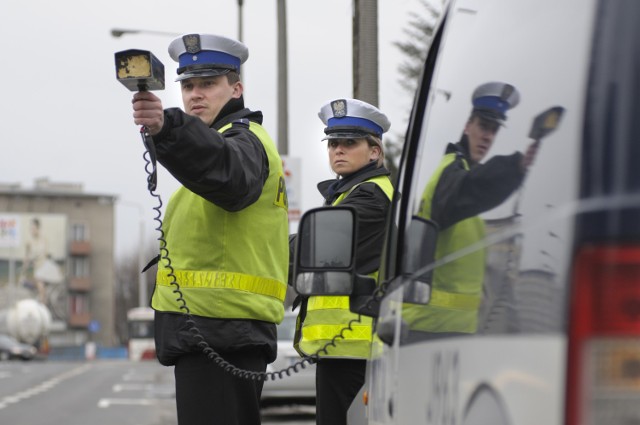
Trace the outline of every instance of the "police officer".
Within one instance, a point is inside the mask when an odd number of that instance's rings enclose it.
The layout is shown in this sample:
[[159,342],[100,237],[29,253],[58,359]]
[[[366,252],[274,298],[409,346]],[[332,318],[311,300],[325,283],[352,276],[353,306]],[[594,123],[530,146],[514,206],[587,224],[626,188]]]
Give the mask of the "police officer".
[[[387,117],[374,106],[356,99],[338,99],[325,104],[319,112],[319,117],[326,126],[325,131],[330,165],[337,178],[319,183],[318,188],[325,200],[325,205],[351,206],[355,208],[359,222],[356,252],[356,271],[361,274],[368,274],[376,278],[385,230],[385,220],[393,193],[393,187],[389,177],[390,173],[384,166],[384,151],[381,136],[391,127]],[[320,355],[316,370],[316,423],[322,425],[335,425],[346,424],[347,410],[364,382],[366,361],[369,356],[372,329],[370,318],[350,313],[348,296],[311,296],[301,305],[296,336],[294,343],[300,353],[307,356]],[[337,339],[335,347],[326,345],[352,321],[356,321],[342,338]]]
[[[262,126],[262,113],[245,108],[243,98],[244,87],[239,77],[240,67],[248,57],[248,48],[238,41],[217,35],[188,34],[171,41],[168,54],[178,63],[177,80],[180,84],[184,109],[163,107],[160,99],[150,92],[140,92],[133,95],[134,123],[147,127],[153,139],[158,160],[182,185],[172,196],[167,206],[163,226],[169,259],[160,259],[151,305],[155,310],[155,336],[157,356],[161,364],[175,366],[176,396],[178,422],[183,425],[214,424],[259,424],[262,381],[239,378],[225,371],[205,355],[192,326],[186,320],[180,296],[194,317],[195,326],[206,342],[228,362],[240,369],[263,372],[276,356],[276,324],[283,319],[288,261],[288,222],[282,163],[273,141]],[[181,294],[174,293],[174,279],[179,285]]]
[[[436,249],[436,260],[482,240],[485,234],[484,223],[478,215],[501,204],[520,186],[537,152],[536,141],[529,145],[525,154],[518,152],[505,156],[496,156],[482,163],[493,144],[498,131],[507,119],[506,112],[518,105],[520,97],[518,90],[512,85],[501,82],[488,82],[477,87],[472,96],[472,109],[460,140],[447,146],[444,158],[428,182],[423,194],[418,215],[432,220],[438,225],[439,231]],[[433,337],[449,335],[475,333],[485,271],[485,251],[478,249],[454,261],[447,262],[434,270],[431,299],[427,306],[405,306],[403,317],[410,325],[410,329],[430,333]]]

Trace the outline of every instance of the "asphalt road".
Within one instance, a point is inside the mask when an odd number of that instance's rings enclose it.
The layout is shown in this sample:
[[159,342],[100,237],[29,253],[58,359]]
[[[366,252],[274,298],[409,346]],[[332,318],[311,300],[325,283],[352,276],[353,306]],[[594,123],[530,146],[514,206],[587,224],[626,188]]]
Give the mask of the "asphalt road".
[[[95,360],[86,362],[64,361],[10,361],[0,362],[0,424],[31,425],[145,425],[176,425],[173,369],[161,366],[155,362],[131,362],[127,360]],[[315,406],[294,406],[269,407],[263,410],[263,424],[311,425],[315,423]]]

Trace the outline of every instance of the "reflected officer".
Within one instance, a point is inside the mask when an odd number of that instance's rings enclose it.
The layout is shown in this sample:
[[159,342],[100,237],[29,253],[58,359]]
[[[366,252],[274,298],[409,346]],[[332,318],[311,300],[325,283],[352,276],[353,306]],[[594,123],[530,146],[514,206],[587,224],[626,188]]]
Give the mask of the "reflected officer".
[[[430,179],[423,193],[418,215],[437,223],[439,230],[436,251],[436,260],[482,240],[485,235],[484,222],[478,215],[503,203],[522,183],[528,168],[533,162],[537,151],[536,141],[530,144],[525,154],[519,152],[505,156],[495,156],[482,164],[492,146],[499,129],[507,119],[507,111],[518,105],[520,97],[518,90],[512,85],[500,82],[488,82],[477,87],[472,96],[472,109],[460,140],[447,146],[444,158]],[[407,306],[406,316],[411,329],[431,333],[435,336],[474,333],[477,327],[477,318],[485,272],[485,251],[480,249],[442,265],[434,270],[431,302],[426,306]]]

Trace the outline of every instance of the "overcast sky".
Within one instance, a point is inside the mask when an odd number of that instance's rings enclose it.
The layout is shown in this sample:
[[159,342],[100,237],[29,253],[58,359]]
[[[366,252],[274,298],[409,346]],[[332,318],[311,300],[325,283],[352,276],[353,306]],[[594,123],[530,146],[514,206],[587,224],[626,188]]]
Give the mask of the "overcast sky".
[[[132,252],[138,245],[140,218],[145,224],[146,241],[155,238],[153,218],[155,201],[146,190],[142,141],[132,119],[131,93],[115,79],[114,52],[134,48],[152,51],[165,66],[166,90],[157,93],[166,107],[182,106],[178,83],[174,82],[176,64],[168,57],[167,48],[172,36],[139,34],[113,38],[110,34],[112,27],[177,33],[206,32],[237,38],[238,30],[237,0],[193,0],[189,1],[143,0],[80,1],[76,0],[3,0],[0,16],[0,47],[4,58],[0,70],[0,118],[3,153],[0,157],[0,183],[21,183],[24,188],[31,188],[35,179],[45,177],[55,182],[80,182],[86,192],[114,195],[119,199],[116,211],[116,252],[118,256]],[[351,64],[351,26],[352,4],[351,0],[288,0],[287,4],[289,79],[289,156],[302,158],[302,193],[299,199],[303,210],[321,205],[322,200],[315,188],[317,182],[331,177],[325,146],[320,143],[323,127],[316,114],[324,103],[335,98],[352,97]],[[276,0],[244,0],[244,39],[249,48],[249,59],[243,67],[246,107],[264,112],[264,125],[275,139],[277,132],[277,59]],[[412,98],[399,84],[398,64],[404,59],[393,43],[407,39],[403,31],[410,19],[410,11],[424,11],[417,0],[379,0],[380,107],[392,121],[391,133],[404,134]],[[163,169],[159,175],[158,192],[165,204],[179,184]]]

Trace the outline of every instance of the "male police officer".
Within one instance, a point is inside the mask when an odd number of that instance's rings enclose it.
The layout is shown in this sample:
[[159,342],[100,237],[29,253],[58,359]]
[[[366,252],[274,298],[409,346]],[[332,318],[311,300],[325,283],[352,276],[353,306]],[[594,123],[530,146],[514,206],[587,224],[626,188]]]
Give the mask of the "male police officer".
[[[434,221],[439,229],[435,256],[437,260],[482,240],[485,234],[483,221],[478,215],[501,204],[521,185],[528,167],[533,163],[537,150],[537,144],[532,142],[524,155],[519,152],[506,156],[494,156],[485,163],[481,163],[488,153],[499,129],[507,119],[506,112],[519,104],[519,93],[514,86],[500,82],[489,82],[479,86],[472,95],[472,111],[459,142],[447,146],[444,158],[428,182],[423,194],[418,215]],[[402,316],[410,325],[410,329],[432,334],[433,337],[455,334],[467,334],[476,332],[478,309],[480,304],[485,267],[485,250],[478,249],[454,261],[449,262],[435,269],[433,276],[431,299],[427,306],[407,305]]]
[[[194,318],[198,331],[212,348],[233,365],[244,370],[263,371],[276,356],[276,325],[283,319],[288,262],[288,230],[286,198],[281,160],[272,140],[261,125],[262,113],[244,108],[243,85],[239,78],[240,65],[249,57],[245,44],[222,36],[202,34],[188,34],[173,40],[169,47],[170,56],[180,64],[177,70],[184,107],[163,109],[160,99],[150,92],[137,92],[133,98],[134,122],[147,127],[155,145],[158,160],[182,185],[171,198],[167,207],[163,227],[169,259],[161,258],[151,305],[156,311],[155,321],[157,357],[162,365],[175,365],[176,395],[178,422],[183,425],[214,424],[260,424],[259,404],[262,387],[262,381],[241,379],[225,371],[206,356],[189,326],[178,298],[182,297]],[[174,293],[173,274],[182,294]]]

